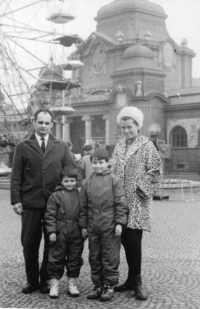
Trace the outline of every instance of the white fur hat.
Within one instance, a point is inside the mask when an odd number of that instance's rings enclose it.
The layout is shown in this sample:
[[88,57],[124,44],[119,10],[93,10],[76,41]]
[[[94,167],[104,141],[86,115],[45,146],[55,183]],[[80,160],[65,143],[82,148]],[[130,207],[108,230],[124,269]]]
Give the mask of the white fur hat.
[[117,122],[120,124],[121,119],[124,117],[129,117],[134,119],[138,124],[139,128],[141,128],[143,124],[143,119],[144,117],[142,111],[136,107],[128,106],[129,107],[124,107],[119,113],[117,117]]

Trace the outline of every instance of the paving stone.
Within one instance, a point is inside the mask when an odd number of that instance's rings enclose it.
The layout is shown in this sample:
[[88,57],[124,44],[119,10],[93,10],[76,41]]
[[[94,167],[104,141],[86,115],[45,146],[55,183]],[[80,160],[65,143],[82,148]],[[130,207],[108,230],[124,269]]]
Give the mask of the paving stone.
[[[154,201],[153,210],[154,214],[153,227],[152,233],[144,233],[143,244],[143,254],[142,273],[144,288],[149,294],[147,301],[142,302],[135,299],[132,291],[121,293],[115,293],[113,300],[108,303],[102,303],[98,300],[94,301],[87,300],[87,294],[94,288],[90,278],[90,269],[88,261],[88,241],[86,241],[83,256],[84,262],[78,282],[78,286],[81,293],[80,297],[74,299],[67,295],[67,279],[64,275],[60,284],[60,294],[58,299],[54,300],[50,299],[48,295],[42,294],[38,291],[28,295],[21,293],[21,289],[26,282],[23,254],[20,240],[21,226],[21,218],[13,212],[12,208],[9,204],[9,190],[0,190],[1,205],[0,228],[0,243],[1,247],[0,256],[0,308],[7,308],[68,309],[101,309],[105,308],[110,309],[131,309],[135,308],[140,309],[181,309],[185,308],[190,309],[196,309],[200,307],[200,295],[199,291],[200,281],[200,225],[199,221],[200,215],[200,202],[196,200],[187,202],[181,201]],[[120,276],[120,282],[125,281],[127,274],[127,267],[123,247],[121,251]],[[40,253],[40,261],[42,258],[42,247]]]

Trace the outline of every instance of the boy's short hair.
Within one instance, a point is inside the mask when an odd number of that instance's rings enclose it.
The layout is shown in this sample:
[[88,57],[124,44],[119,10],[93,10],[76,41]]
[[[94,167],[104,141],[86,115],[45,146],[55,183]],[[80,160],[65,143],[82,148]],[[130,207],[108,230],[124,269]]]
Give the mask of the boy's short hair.
[[86,150],[92,150],[93,149],[92,145],[88,144],[83,146],[83,151]]
[[64,177],[75,178],[77,181],[79,177],[79,173],[77,169],[72,166],[68,166],[66,167],[65,167],[61,170],[60,175],[60,180],[62,181]]
[[98,149],[95,149],[93,154],[90,155],[90,157],[91,163],[94,157],[98,159],[99,160],[105,160],[107,163],[109,160],[109,155],[106,149],[100,148],[96,148]]

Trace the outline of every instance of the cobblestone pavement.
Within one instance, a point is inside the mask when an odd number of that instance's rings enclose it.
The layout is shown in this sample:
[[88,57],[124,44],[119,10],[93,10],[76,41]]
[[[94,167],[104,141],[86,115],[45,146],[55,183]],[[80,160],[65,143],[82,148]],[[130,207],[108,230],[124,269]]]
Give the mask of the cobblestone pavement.
[[[43,295],[38,292],[27,295],[21,293],[22,287],[26,281],[22,251],[20,240],[20,217],[15,214],[9,204],[9,191],[1,190],[0,193],[1,206],[0,227],[0,296],[0,308],[46,308],[50,309],[59,308],[75,309],[112,308],[119,309],[123,308],[128,309],[139,308],[158,309],[182,309],[186,308],[191,309],[195,309],[200,308],[200,201],[180,202],[182,201],[154,201],[154,227],[152,233],[144,233],[143,246],[143,263],[142,271],[144,286],[149,295],[148,300],[143,302],[134,300],[133,292],[115,293],[114,299],[108,303],[101,303],[98,301],[88,301],[86,298],[87,294],[92,288],[92,284],[90,278],[90,270],[87,259],[88,251],[86,241],[84,252],[84,265],[82,269],[79,281],[79,287],[81,294],[80,298],[74,299],[70,298],[66,292],[66,279],[64,276],[60,284],[60,295],[58,300],[51,300],[48,295]],[[127,269],[123,249],[121,253],[120,276],[120,282],[126,279]]]

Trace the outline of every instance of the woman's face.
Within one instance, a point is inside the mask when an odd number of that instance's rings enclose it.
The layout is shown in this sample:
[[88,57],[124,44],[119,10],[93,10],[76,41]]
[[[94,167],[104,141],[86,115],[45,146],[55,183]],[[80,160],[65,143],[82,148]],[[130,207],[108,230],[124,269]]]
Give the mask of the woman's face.
[[136,137],[138,134],[138,126],[135,124],[133,119],[129,119],[125,120],[121,119],[120,124],[123,136],[127,139],[130,139]]

